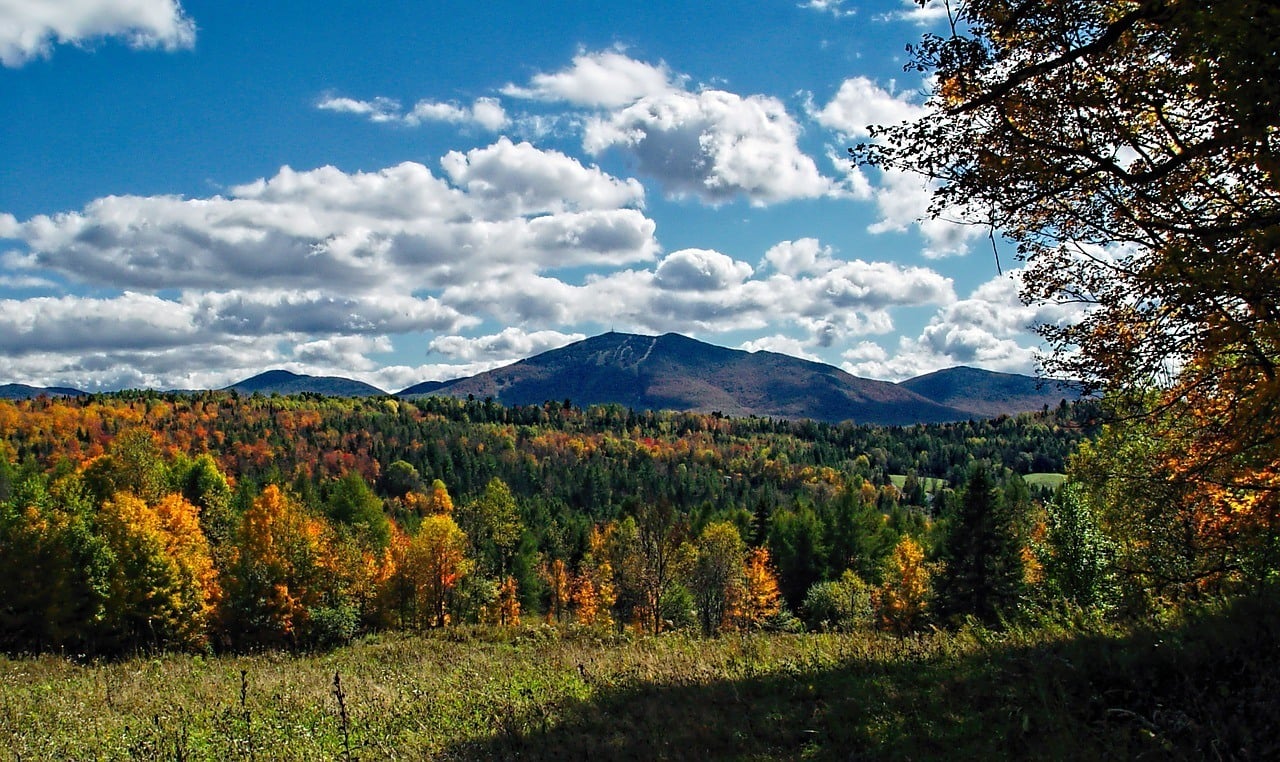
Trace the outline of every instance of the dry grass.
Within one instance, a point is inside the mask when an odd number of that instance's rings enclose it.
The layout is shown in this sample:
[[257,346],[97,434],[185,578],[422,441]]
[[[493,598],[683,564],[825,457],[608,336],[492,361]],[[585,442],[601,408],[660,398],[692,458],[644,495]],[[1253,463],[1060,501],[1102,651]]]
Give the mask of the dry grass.
[[1109,628],[1045,626],[1001,634],[972,630],[899,640],[872,634],[750,635],[704,640],[678,635],[639,639],[607,639],[534,627],[515,632],[472,630],[414,636],[377,636],[332,653],[308,655],[267,654],[210,658],[175,654],[82,666],[64,658],[0,659],[0,759],[112,759],[223,760],[493,758],[571,759],[1018,758],[1263,758],[1280,750],[1273,725],[1279,686],[1272,660],[1277,633],[1275,606],[1242,614],[1229,610],[1154,632],[1127,633]]

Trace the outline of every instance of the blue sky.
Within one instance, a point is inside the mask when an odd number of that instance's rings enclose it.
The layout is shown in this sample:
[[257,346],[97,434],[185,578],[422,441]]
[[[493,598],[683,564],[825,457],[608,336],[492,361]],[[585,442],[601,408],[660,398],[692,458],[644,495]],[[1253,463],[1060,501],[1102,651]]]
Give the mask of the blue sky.
[[924,82],[903,70],[905,47],[941,20],[907,2],[551,2],[241,3],[158,0],[16,0],[0,10],[0,381],[99,389],[217,387],[268,368],[356,377],[393,391],[420,381],[474,373],[610,329],[652,334],[676,331],[726,346],[779,351],[835,364],[858,375],[896,380],[956,364],[1031,373],[1036,342],[1026,326],[1064,315],[1020,305],[1009,251],[1000,275],[983,230],[944,222],[918,223],[929,201],[920,179],[849,167],[844,150],[865,137],[865,126],[924,114]]

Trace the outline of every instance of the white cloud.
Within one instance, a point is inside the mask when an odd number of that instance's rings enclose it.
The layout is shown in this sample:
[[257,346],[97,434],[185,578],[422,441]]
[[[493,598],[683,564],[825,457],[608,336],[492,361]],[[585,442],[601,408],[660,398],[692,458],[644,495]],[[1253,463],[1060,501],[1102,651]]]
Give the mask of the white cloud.
[[[880,218],[867,228],[870,233],[903,232],[915,227],[925,240],[924,257],[935,258],[966,254],[971,242],[986,235],[986,228],[965,223],[957,210],[932,218],[929,213],[933,187],[925,177],[892,169],[875,172],[877,182],[873,186],[859,167],[850,167],[847,183],[855,197],[874,199]],[[901,93],[881,87],[868,78],[856,77],[844,81],[833,99],[819,110],[810,104],[809,113],[819,124],[834,131],[845,141],[864,140],[870,137],[869,126],[888,126],[926,118],[929,112],[914,93]]]
[[781,274],[793,276],[831,271],[836,265],[831,247],[822,245],[816,238],[804,238],[793,241],[784,241],[770,248],[765,254],[762,265],[770,265]]
[[466,191],[470,198],[491,201],[502,209],[488,210],[490,214],[525,215],[588,209],[610,209],[644,206],[644,188],[634,179],[619,180],[594,167],[585,167],[576,160],[557,152],[540,150],[525,142],[514,144],[504,136],[491,146],[466,153],[451,152],[442,159],[442,167],[454,185]]
[[[35,217],[16,225],[15,236],[28,250],[6,258],[11,267],[59,272],[74,280],[126,289],[235,289],[266,287],[339,291],[344,294],[381,293],[391,284],[405,292],[467,282],[505,271],[549,270],[582,265],[617,265],[649,260],[657,253],[653,222],[637,209],[642,190],[636,182],[618,180],[563,155],[501,141],[490,148],[448,157],[446,170],[465,185],[457,188],[419,164],[409,162],[375,172],[345,173],[331,166],[300,173],[285,166],[273,177],[233,188],[230,195],[207,198],[112,196],[93,201],[81,211]],[[495,164],[503,156],[519,162],[503,169]]]
[[679,80],[664,64],[652,65],[632,59],[616,51],[577,54],[569,68],[555,73],[540,73],[533,76],[529,85],[523,87],[510,84],[502,89],[503,94],[511,97],[544,101],[566,102],[579,106],[605,108],[615,108],[627,105],[645,97],[654,96],[671,91]]
[[496,99],[488,97],[477,98],[470,106],[463,106],[456,103],[420,100],[406,113],[398,100],[385,97],[376,97],[368,101],[329,95],[323,97],[315,104],[318,109],[363,116],[375,123],[394,123],[409,127],[417,126],[427,122],[440,122],[464,125],[475,125],[494,133],[508,125],[510,121],[500,102]]
[[112,37],[122,38],[133,48],[159,48],[170,51],[194,46],[195,26],[175,0],[5,0],[0,3],[0,64],[12,68],[20,67],[34,58],[50,56],[55,44],[86,44],[96,39]]
[[655,273],[654,282],[661,289],[682,291],[716,291],[740,284],[752,274],[752,268],[746,263],[736,261],[725,255],[715,251],[698,249],[684,249],[670,254],[660,262]]
[[635,158],[642,172],[658,178],[671,196],[693,196],[712,203],[723,203],[742,195],[755,205],[834,194],[833,181],[820,174],[813,160],[798,148],[799,126],[778,99],[759,95],[745,97],[719,90],[704,90],[698,93],[670,91],[644,98],[620,110],[590,119],[585,127],[584,148],[595,155],[609,148],[623,148]]
[[856,15],[856,9],[848,9],[844,8],[846,0],[810,0],[800,4],[799,7],[829,13],[838,18]]
[[911,93],[895,93],[893,89],[885,90],[866,77],[859,76],[844,81],[831,101],[820,110],[812,111],[812,116],[820,125],[836,131],[845,139],[861,139],[869,137],[868,127],[874,125],[889,126],[923,117],[928,112]]
[[941,0],[930,0],[923,5],[915,0],[900,0],[900,10],[888,13],[880,18],[887,20],[903,20],[912,22],[920,26],[930,26],[948,19],[948,9],[947,4]]
[[451,359],[469,362],[488,361],[510,362],[564,346],[587,338],[583,333],[564,333],[552,330],[544,330],[528,332],[516,327],[508,327],[499,333],[475,338],[468,338],[461,336],[441,336],[432,340],[428,346],[429,351],[436,352]]
[[343,375],[348,375],[353,371],[368,373],[377,369],[378,364],[367,356],[371,353],[388,352],[393,348],[388,336],[336,336],[298,343],[292,348],[291,363],[299,363],[306,367],[337,368],[343,369]]
[[[582,285],[571,285],[554,278],[517,274],[444,290],[440,301],[464,314],[487,314],[506,324],[569,325],[591,323],[644,332],[693,331],[710,334],[747,329],[797,327],[811,336],[812,347],[828,347],[850,336],[892,331],[891,310],[903,307],[952,303],[955,297],[951,280],[927,268],[904,268],[893,264],[827,259],[794,276],[767,272],[754,273],[749,265],[712,250],[682,250],[666,256],[654,270],[624,270],[587,278]],[[800,249],[811,244],[798,242]]]
[[359,100],[346,97],[326,96],[315,105],[318,109],[364,116],[374,123],[398,122],[403,120],[401,103],[393,99],[382,97],[378,97],[368,101]]
[[96,349],[130,349],[172,346],[189,341],[198,331],[190,311],[177,304],[153,295],[126,292],[118,298],[98,299],[71,297],[39,297],[21,300],[8,299],[0,300],[0,352],[12,356],[36,352],[77,352]]
[[1067,305],[1026,305],[1017,297],[1023,270],[1014,270],[998,276],[976,288],[969,297],[942,307],[916,338],[902,337],[892,355],[870,342],[860,344],[842,354],[845,369],[857,375],[896,381],[956,365],[966,365],[1007,372],[1034,373],[1039,352],[1031,327],[1047,323],[1061,324],[1077,320],[1083,314],[1078,307]]
[[811,345],[806,342],[784,335],[772,335],[741,343],[740,348],[749,352],[768,351],[787,355],[815,362],[824,362],[820,358],[808,351]]

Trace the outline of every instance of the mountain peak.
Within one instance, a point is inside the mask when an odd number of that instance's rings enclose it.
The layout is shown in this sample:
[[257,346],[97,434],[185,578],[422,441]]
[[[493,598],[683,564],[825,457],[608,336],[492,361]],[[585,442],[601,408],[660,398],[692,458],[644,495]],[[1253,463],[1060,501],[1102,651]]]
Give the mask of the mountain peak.
[[307,393],[316,393],[328,396],[379,396],[387,393],[382,390],[366,383],[347,378],[332,376],[321,377],[295,373],[284,369],[273,369],[259,374],[226,387],[224,389],[249,394],[255,393],[268,394],[278,393],[283,395]]
[[491,397],[507,405],[527,405],[568,398],[580,405],[616,403],[638,410],[673,410],[790,418],[893,424],[964,419],[969,413],[936,403],[889,382],[860,379],[831,366],[770,352],[753,353],[714,345],[675,333],[650,336],[609,332],[561,347],[495,370],[429,388],[411,387],[404,394],[432,393],[453,396]]

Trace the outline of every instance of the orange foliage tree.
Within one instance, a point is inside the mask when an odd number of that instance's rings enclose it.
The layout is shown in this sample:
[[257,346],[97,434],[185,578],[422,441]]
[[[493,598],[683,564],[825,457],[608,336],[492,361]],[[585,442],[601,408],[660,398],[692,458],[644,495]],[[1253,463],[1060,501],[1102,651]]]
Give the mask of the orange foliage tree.
[[308,513],[275,484],[266,487],[242,517],[238,541],[238,555],[233,564],[226,585],[228,591],[226,613],[227,629],[245,642],[272,645],[295,645],[307,641],[310,610],[322,604],[328,578],[323,562],[329,552],[330,538],[325,521]]

